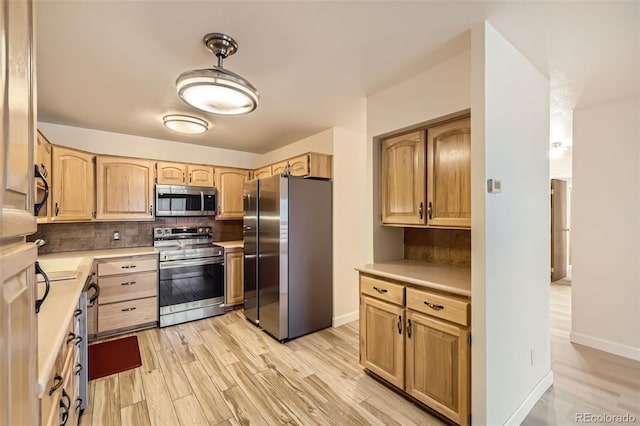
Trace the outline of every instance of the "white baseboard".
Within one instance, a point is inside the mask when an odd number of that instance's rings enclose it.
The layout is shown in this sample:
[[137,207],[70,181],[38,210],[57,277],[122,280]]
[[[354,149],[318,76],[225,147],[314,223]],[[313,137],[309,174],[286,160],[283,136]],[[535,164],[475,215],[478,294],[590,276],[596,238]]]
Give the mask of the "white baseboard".
[[640,362],[640,348],[630,346],[594,337],[586,335],[581,333],[571,332],[570,337],[571,342],[583,345],[617,355],[635,360]]
[[553,383],[553,372],[550,370],[536,385],[505,423],[505,425],[520,425],[540,398]]
[[337,327],[354,321],[359,319],[359,311],[355,311],[355,312],[348,313],[343,315],[341,315],[332,319],[332,325],[333,327]]

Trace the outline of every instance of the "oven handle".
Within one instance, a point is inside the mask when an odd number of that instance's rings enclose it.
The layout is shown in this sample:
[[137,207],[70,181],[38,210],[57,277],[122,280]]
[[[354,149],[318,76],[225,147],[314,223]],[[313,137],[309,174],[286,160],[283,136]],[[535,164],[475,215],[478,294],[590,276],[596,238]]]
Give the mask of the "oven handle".
[[213,257],[201,259],[183,260],[179,260],[159,262],[159,269],[170,269],[186,267],[191,266],[196,266],[214,264],[223,264],[224,260],[223,255],[219,257]]

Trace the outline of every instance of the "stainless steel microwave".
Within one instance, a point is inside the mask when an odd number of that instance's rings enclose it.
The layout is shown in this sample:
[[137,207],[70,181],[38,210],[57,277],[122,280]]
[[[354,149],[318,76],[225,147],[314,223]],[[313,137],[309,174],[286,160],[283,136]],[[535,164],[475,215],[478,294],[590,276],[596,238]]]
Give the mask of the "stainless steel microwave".
[[216,188],[206,187],[200,187],[177,185],[156,185],[156,217],[187,216],[215,216],[216,212],[216,202],[217,192]]

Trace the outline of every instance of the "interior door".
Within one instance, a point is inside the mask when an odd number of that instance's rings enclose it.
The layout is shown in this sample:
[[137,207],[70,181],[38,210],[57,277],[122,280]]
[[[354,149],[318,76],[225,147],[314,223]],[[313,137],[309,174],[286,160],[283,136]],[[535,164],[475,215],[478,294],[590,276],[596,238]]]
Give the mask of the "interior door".
[[567,235],[569,231],[567,224],[567,182],[563,180],[551,179],[551,282],[556,281],[566,277],[567,271]]

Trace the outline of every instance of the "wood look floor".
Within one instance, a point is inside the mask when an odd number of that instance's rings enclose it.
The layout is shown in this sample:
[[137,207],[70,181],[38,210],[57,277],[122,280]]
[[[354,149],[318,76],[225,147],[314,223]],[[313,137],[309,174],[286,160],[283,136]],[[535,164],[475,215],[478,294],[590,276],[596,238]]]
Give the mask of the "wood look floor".
[[443,425],[442,421],[397,394],[364,373],[358,359],[358,322],[325,330],[281,344],[247,321],[240,309],[221,316],[166,328],[137,332],[142,360],[142,367],[89,382],[89,406],[79,420],[81,425],[162,425],[388,425]]
[[[577,413],[590,413],[594,415],[620,415],[629,414],[635,416],[635,423],[640,423],[640,362],[635,361],[569,342],[569,334],[571,327],[571,286],[556,284],[551,284],[551,365],[554,375],[554,384],[536,404],[523,423],[524,426],[550,425],[574,425],[578,423],[576,417]],[[598,312],[593,315],[604,315]]]
[[[110,425],[285,425],[441,425],[442,421],[396,394],[364,373],[358,363],[358,326],[356,322],[300,338],[286,344],[280,344],[245,320],[242,311],[234,311],[221,316],[167,328],[137,332],[143,365],[139,368],[89,382],[90,405],[80,419],[80,425]],[[551,288],[551,350],[554,384],[535,406],[523,424],[527,426],[548,425],[576,425],[576,413],[609,414],[632,414],[640,424],[640,363],[569,342],[571,287],[553,284]]]

